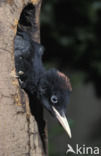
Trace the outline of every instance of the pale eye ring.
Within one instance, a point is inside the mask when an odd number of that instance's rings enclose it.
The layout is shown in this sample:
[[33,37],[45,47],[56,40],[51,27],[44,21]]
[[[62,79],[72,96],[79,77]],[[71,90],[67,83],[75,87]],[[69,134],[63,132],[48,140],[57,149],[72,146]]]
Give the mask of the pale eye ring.
[[51,102],[54,104],[58,103],[58,99],[56,95],[52,95],[51,98]]

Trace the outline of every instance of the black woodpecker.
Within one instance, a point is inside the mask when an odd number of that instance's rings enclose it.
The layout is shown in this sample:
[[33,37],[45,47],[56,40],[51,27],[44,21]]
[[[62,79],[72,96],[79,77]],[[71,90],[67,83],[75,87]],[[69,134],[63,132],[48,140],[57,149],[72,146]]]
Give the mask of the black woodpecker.
[[46,70],[43,65],[42,60],[42,56],[44,52],[44,49],[42,45],[34,41],[32,37],[32,32],[36,29],[34,21],[35,16],[35,9],[34,5],[33,7],[29,5],[29,6],[25,7],[19,21],[17,32],[14,43],[15,45],[15,65],[17,74],[21,87],[25,90],[29,97],[31,110],[32,114],[35,114],[34,109],[35,105],[34,104],[36,100],[37,106],[40,102],[40,107],[45,108],[51,113],[51,115],[55,117],[63,127],[68,134],[70,138],[72,137],[71,132],[66,116],[65,117],[66,109],[67,105],[69,101],[69,97],[72,90],[72,89],[69,78],[58,70],[53,68],[53,69]]

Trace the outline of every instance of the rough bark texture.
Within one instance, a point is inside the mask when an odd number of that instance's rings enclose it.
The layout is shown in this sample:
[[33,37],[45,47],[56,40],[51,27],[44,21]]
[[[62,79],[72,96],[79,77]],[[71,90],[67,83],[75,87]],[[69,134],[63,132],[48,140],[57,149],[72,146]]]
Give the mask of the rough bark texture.
[[[21,12],[24,7],[28,2],[32,2],[33,4],[37,4],[41,0],[0,0],[0,156],[45,156],[44,152],[43,151],[42,145],[38,131],[37,124],[34,118],[30,114],[27,95],[19,88],[19,85],[17,79],[13,76],[15,75],[14,56],[14,35],[15,37],[17,23],[19,19]],[[39,27],[34,35],[35,40],[39,41]],[[38,15],[39,17],[39,9],[36,14],[36,16]],[[36,23],[37,23],[39,19],[37,17]],[[27,107],[24,106],[26,105]]]

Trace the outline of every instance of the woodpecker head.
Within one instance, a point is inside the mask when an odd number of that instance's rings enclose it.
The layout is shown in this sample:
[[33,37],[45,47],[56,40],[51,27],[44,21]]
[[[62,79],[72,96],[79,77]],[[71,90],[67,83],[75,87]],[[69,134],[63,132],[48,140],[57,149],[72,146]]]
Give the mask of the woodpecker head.
[[40,79],[39,86],[39,98],[41,102],[44,106],[52,115],[56,117],[60,124],[61,124],[68,134],[71,139],[71,131],[67,120],[65,115],[66,111],[66,107],[69,101],[69,97],[70,93],[72,90],[72,88],[68,77],[62,73],[55,69],[50,69],[44,73]]

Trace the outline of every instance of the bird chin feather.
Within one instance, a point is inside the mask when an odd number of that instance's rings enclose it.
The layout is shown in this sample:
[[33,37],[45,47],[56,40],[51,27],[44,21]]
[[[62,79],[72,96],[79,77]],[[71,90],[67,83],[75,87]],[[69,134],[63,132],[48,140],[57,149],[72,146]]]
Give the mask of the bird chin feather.
[[46,109],[52,114],[52,109],[47,99],[46,98],[42,98],[41,100],[43,105],[45,108]]

